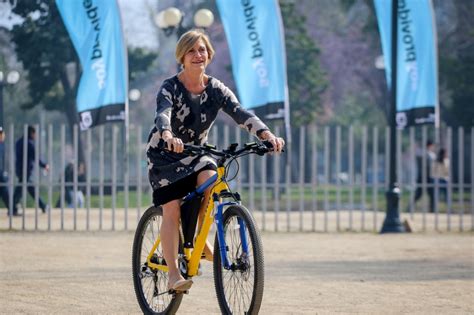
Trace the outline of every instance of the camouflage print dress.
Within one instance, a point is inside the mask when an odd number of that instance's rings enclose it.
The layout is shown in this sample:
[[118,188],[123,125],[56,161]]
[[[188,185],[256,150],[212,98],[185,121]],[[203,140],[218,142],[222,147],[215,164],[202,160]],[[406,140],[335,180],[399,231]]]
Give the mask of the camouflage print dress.
[[174,183],[216,163],[214,160],[207,156],[192,157],[160,149],[157,145],[161,138],[161,133],[165,130],[170,130],[175,137],[179,137],[185,144],[203,144],[207,142],[209,131],[218,113],[221,109],[230,116],[240,126],[256,136],[268,128],[259,118],[241,107],[236,97],[231,90],[218,80],[209,76],[208,85],[199,96],[191,94],[179,80],[177,75],[164,81],[157,96],[157,106],[155,116],[155,125],[149,134],[147,146],[147,157],[149,181],[155,193],[160,193],[160,190]]

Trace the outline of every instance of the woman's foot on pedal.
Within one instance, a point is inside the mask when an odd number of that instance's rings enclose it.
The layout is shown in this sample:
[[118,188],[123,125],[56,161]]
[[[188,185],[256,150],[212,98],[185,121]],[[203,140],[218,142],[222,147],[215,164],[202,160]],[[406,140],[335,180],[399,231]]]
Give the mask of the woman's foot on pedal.
[[180,279],[176,281],[171,285],[168,285],[168,289],[172,291],[186,291],[190,289],[193,283],[194,282],[190,279]]

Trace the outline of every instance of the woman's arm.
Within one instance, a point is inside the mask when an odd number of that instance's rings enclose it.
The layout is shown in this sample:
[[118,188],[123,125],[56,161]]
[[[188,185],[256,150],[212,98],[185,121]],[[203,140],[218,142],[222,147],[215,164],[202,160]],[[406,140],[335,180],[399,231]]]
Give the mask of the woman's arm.
[[155,120],[154,118],[155,125],[159,132],[161,138],[163,138],[164,131],[168,131],[172,137],[171,128],[171,113],[173,102],[173,87],[169,82],[165,81],[160,88],[160,90],[157,95],[156,102]]
[[222,109],[241,127],[246,129],[250,133],[256,136],[261,140],[269,141],[272,145],[276,152],[281,152],[285,143],[283,139],[275,136],[265,124],[255,115],[246,110],[241,106],[233,92],[222,83],[219,87],[221,91],[223,99],[222,102],[223,106]]
[[171,115],[173,103],[173,99],[174,89],[170,82],[165,81],[161,87],[159,92],[157,96],[157,105],[155,115],[155,125],[158,130],[160,136],[167,144],[168,149],[177,153],[181,153],[184,149],[183,141],[179,138],[173,136],[171,125]]

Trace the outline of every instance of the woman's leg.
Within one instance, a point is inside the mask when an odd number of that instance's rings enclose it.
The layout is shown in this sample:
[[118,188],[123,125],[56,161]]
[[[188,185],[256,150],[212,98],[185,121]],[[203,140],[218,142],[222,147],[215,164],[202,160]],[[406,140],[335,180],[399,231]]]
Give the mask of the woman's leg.
[[161,230],[160,234],[164,257],[169,269],[169,288],[178,281],[184,279],[179,272],[178,263],[179,230],[180,210],[180,200],[173,200],[163,205],[163,220],[161,226]]
[[[207,203],[210,197],[210,194],[212,187],[211,185],[204,193],[203,201],[199,210],[198,225],[199,230],[202,225],[204,219],[204,215],[208,204]],[[213,170],[203,170],[198,175],[197,182],[197,186],[201,185],[217,173]],[[213,260],[213,248],[207,239],[204,249],[204,253],[207,260]]]

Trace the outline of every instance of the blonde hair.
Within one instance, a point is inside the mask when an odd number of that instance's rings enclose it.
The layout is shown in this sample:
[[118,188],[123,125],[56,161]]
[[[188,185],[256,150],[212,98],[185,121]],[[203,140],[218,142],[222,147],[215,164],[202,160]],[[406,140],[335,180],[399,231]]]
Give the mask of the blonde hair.
[[206,47],[208,54],[208,63],[211,61],[215,53],[214,49],[210,41],[209,37],[205,34],[203,30],[197,29],[193,29],[183,34],[178,41],[176,48],[175,54],[176,60],[179,64],[183,65],[184,59],[185,54],[192,48],[199,39],[201,39]]

